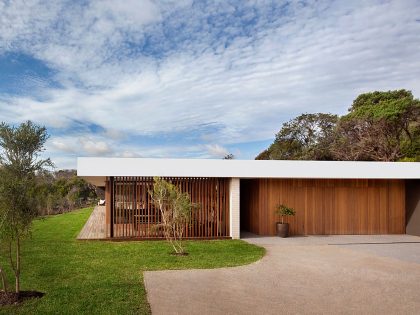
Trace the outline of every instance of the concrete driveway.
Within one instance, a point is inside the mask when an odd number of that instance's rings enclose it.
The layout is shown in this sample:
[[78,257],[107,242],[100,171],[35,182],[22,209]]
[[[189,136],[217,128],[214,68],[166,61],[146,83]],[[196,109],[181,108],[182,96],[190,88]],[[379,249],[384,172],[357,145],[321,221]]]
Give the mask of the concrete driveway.
[[329,236],[297,237],[285,239],[274,237],[254,237],[247,235],[246,241],[263,246],[267,249],[267,254],[262,260],[246,266],[208,270],[158,271],[144,273],[145,285],[153,314],[351,314],[420,314],[420,237],[403,235],[391,236]]

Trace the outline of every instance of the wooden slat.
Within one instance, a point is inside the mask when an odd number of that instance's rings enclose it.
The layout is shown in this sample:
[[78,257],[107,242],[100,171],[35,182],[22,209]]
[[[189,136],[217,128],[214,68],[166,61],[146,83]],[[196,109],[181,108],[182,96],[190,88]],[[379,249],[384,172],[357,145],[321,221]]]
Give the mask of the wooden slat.
[[[149,191],[153,189],[153,178],[149,177],[115,177],[113,184],[114,189],[112,194],[108,191],[114,201],[110,205],[110,212],[113,217],[113,222],[114,236],[118,238],[162,238],[163,236],[159,229],[154,228],[160,221],[160,214],[152,202]],[[164,178],[180,188],[181,192],[188,192],[193,203],[198,204],[198,208],[194,210],[190,221],[185,227],[184,233],[185,237],[197,237],[201,238],[228,237],[228,214],[229,209],[227,183],[228,179],[196,178],[173,178]]]
[[275,222],[280,219],[274,215],[275,207],[281,203],[294,208],[297,212],[295,217],[287,218],[286,222],[290,223],[290,231],[292,235],[310,234],[376,234],[405,233],[405,190],[404,181],[398,180],[373,180],[329,179],[325,180],[311,179],[252,179],[248,180],[241,180],[241,222],[243,227],[252,232],[262,235],[275,235]]
[[111,182],[109,178],[107,178],[105,185],[105,223],[106,227],[105,232],[107,237],[110,237],[111,233],[112,224],[111,219]]
[[405,225],[406,221],[405,216],[405,182],[402,180],[397,180],[389,182],[389,186],[388,205],[389,209],[388,232],[391,234],[405,234]]
[[107,237],[106,232],[106,227],[105,223],[106,211],[105,206],[96,206],[91,215],[85,224],[78,236],[77,239],[81,240],[96,239],[104,239]]

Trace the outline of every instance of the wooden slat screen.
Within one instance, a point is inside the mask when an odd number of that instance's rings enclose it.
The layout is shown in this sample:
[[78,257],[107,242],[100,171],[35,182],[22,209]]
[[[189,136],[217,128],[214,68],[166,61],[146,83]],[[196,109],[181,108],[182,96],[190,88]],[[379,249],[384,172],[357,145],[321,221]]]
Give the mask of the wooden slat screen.
[[[163,237],[162,233],[157,226],[160,222],[161,216],[158,210],[154,205],[149,192],[153,189],[153,177],[113,177],[109,179],[112,198],[111,199],[111,237],[120,238],[141,238],[150,239]],[[225,178],[189,178],[165,177],[164,179],[179,187],[182,192],[187,192],[191,200],[196,206],[193,211],[191,221],[185,228],[185,238],[221,238],[229,236],[229,180]]]

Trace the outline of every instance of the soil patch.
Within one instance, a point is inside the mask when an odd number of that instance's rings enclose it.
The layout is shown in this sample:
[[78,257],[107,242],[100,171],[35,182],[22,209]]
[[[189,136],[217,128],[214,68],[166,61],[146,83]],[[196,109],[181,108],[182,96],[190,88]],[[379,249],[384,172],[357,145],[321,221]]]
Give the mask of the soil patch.
[[26,300],[36,298],[40,298],[44,296],[45,294],[41,292],[35,291],[22,291],[18,294],[14,292],[10,292],[6,293],[2,291],[0,291],[0,307],[2,306],[11,305],[15,305],[20,303]]
[[171,255],[176,256],[187,256],[190,254],[185,252],[184,253],[180,253],[172,252]]

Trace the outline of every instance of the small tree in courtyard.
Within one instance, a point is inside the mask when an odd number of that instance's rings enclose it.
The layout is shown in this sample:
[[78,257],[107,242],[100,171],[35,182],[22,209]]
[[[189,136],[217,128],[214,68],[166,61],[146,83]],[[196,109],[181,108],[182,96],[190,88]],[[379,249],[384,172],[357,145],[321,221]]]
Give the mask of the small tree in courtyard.
[[191,219],[191,216],[194,205],[192,204],[188,193],[181,192],[179,188],[173,184],[158,177],[155,176],[153,190],[150,194],[155,205],[161,215],[161,223],[156,226],[161,228],[166,239],[172,246],[176,254],[182,255],[186,253],[185,248],[183,243],[184,233]]
[[[9,261],[15,277],[15,290],[18,294],[20,290],[21,258],[21,243],[22,239],[29,235],[32,222],[38,213],[37,209],[38,201],[36,174],[42,171],[47,167],[52,166],[50,159],[41,159],[40,154],[44,149],[44,145],[48,137],[48,135],[45,127],[41,127],[28,121],[18,127],[10,126],[4,123],[0,124],[0,237],[3,246],[3,250],[0,253],[5,255]],[[0,275],[4,287],[6,285],[3,275],[4,269],[0,267],[1,270]]]

